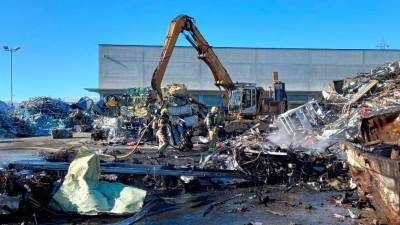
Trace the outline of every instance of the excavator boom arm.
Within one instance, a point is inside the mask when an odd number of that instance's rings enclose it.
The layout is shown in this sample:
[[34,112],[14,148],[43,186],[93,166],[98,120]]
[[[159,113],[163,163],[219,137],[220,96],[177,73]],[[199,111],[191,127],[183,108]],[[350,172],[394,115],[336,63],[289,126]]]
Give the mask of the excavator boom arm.
[[228,73],[221,63],[212,49],[194,24],[193,20],[194,19],[186,15],[182,15],[175,18],[171,23],[168,30],[167,35],[164,41],[160,61],[153,74],[151,82],[151,86],[157,93],[159,99],[162,100],[162,96],[161,85],[169,60],[171,56],[177,40],[180,33],[188,32],[184,35],[188,41],[198,52],[198,57],[204,61],[208,66],[213,74],[215,85],[219,87],[223,87],[228,93],[232,89],[234,85]]

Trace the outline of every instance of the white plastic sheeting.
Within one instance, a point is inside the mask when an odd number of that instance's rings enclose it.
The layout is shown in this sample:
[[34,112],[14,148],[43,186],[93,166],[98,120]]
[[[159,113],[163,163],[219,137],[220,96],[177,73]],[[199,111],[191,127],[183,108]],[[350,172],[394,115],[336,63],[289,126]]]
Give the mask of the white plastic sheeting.
[[142,206],[147,191],[115,182],[112,183],[103,181],[99,181],[100,173],[99,157],[83,148],[71,163],[62,185],[52,198],[49,205],[52,208],[60,211],[77,213],[85,215],[110,214],[129,214],[137,212]]

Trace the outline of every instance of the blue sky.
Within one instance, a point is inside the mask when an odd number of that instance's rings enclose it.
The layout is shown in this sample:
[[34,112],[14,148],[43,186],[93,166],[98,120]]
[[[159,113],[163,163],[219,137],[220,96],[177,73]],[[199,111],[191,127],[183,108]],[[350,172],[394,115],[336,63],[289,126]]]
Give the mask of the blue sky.
[[[377,43],[383,38],[395,49],[400,48],[400,31],[398,27],[398,12],[400,1],[342,0],[318,0],[310,1],[269,0],[258,1],[244,0],[240,1],[206,0],[185,1],[171,0],[160,1],[152,0],[113,0],[24,0],[2,0],[0,4],[2,9],[0,15],[0,45],[21,46],[21,50],[14,56],[14,99],[23,99],[36,96],[47,96],[69,98],[93,94],[84,90],[85,87],[98,87],[98,43],[117,44],[161,45],[171,19],[179,14],[187,14],[195,18],[200,30],[212,46],[260,47],[317,48],[376,48]],[[1,50],[0,55],[0,99],[9,99],[9,54]],[[187,45],[184,38],[180,38],[177,45]]]

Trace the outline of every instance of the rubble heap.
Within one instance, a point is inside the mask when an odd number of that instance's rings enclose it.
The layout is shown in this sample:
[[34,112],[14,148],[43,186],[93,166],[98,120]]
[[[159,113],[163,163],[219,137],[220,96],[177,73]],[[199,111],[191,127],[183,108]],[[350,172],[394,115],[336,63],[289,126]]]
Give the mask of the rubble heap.
[[37,98],[30,99],[26,101],[21,102],[17,109],[14,110],[13,115],[20,120],[26,122],[18,125],[26,136],[39,136],[50,135],[52,129],[57,128],[61,128],[65,127],[64,120],[68,115],[70,111],[70,106],[66,103],[59,99],[55,99],[48,97],[35,97]]
[[286,148],[273,143],[267,133],[262,133],[257,130],[252,129],[242,135],[229,139],[221,143],[219,150],[215,153],[206,157],[200,164],[203,168],[223,169],[238,170],[248,175],[256,177],[258,181],[268,184],[293,184],[296,182],[318,182],[319,187],[328,187],[332,179],[340,179],[344,190],[347,183],[347,170],[344,169],[344,161],[340,159],[334,154],[328,151],[324,152],[317,152],[302,148],[290,146]]
[[118,98],[119,116],[110,116],[107,112],[101,116],[94,118],[93,125],[94,129],[92,132],[92,136],[94,140],[107,140],[108,143],[125,143],[129,141],[129,139],[136,140],[140,137],[140,132],[151,119],[153,114],[157,107],[155,103],[155,95],[153,90],[147,86],[143,88],[131,88],[127,90],[126,94]]
[[16,129],[13,125],[13,123],[12,118],[5,112],[1,112],[0,110],[0,138],[13,137],[15,137],[17,134],[18,133]]
[[[42,136],[50,135],[53,129],[74,128],[75,131],[87,131],[91,130],[93,118],[104,113],[98,103],[96,105],[93,100],[87,97],[84,97],[80,99],[75,103],[71,105],[59,99],[55,99],[48,97],[36,97],[20,103],[16,109],[9,109],[6,103],[0,102],[0,137],[19,137]],[[77,108],[82,111],[78,118],[76,114]],[[84,128],[81,129],[75,129],[76,125]]]
[[[351,141],[358,136],[362,119],[382,111],[389,110],[390,108],[399,106],[400,102],[400,96],[398,93],[400,81],[399,77],[400,73],[399,62],[392,62],[372,70],[368,73],[363,73],[348,79],[333,81],[323,92],[323,98],[320,102],[314,100],[297,108],[288,111],[280,115],[276,122],[281,131],[286,136],[291,137],[291,139],[285,138],[286,144],[293,144],[308,147],[323,149],[342,140],[347,140]],[[282,143],[282,140],[277,142]]]
[[370,73],[364,73],[352,78],[339,81],[334,81],[327,89],[323,91],[324,99],[322,103],[326,109],[329,109],[328,113],[332,114],[336,112],[337,119],[335,121],[328,123],[322,128],[326,134],[328,130],[332,131],[330,137],[335,136],[335,139],[343,139],[352,141],[362,136],[361,127],[363,120],[377,114],[391,111],[400,105],[400,94],[398,94],[400,82],[400,71],[399,62],[395,61],[370,71]]
[[[400,150],[398,143],[400,136],[400,94],[398,94],[400,87],[400,61],[395,61],[376,68],[367,73],[363,73],[348,79],[333,81],[323,92],[323,98],[320,102],[314,101],[280,115],[277,121],[278,126],[286,137],[286,143],[313,148],[323,152],[328,148],[335,149],[337,155],[343,154],[351,168],[352,178],[359,188],[360,196],[366,196],[382,215],[394,224],[398,224],[400,212],[398,207],[399,203],[398,191],[400,187],[400,177],[397,172],[399,168]],[[279,139],[277,143],[285,142]]]
[[99,102],[95,103],[94,100],[86,96],[85,97],[81,97],[76,103],[71,104],[71,108],[74,109],[80,108],[78,109],[80,109],[91,116],[99,115],[103,115],[104,114],[104,110],[102,106],[102,101],[97,101]]
[[155,94],[153,90],[149,87],[144,87],[142,88],[131,88],[127,90],[127,92],[122,101],[121,114],[130,117],[135,116],[139,118],[149,118],[151,114],[155,109]]
[[[185,85],[173,83],[165,88],[164,93],[164,101],[161,103],[156,102],[156,96],[154,91],[150,87],[140,88],[134,88],[128,89],[125,95],[118,97],[119,116],[101,116],[95,119],[93,125],[95,128],[92,133],[93,140],[107,140],[108,143],[125,143],[139,140],[143,130],[146,129],[144,140],[149,141],[155,140],[155,134],[150,123],[159,115],[161,108],[167,108],[169,111],[173,141],[174,145],[179,146],[190,146],[190,136],[186,135],[190,133],[194,130],[200,130],[198,127],[200,119],[205,117],[205,106],[198,102],[190,96]],[[204,127],[200,133],[205,133]]]
[[6,112],[0,112],[0,138],[26,137],[31,136],[35,133],[35,130],[28,121],[25,121],[21,119]]
[[48,97],[35,97],[37,98],[33,98],[26,101],[21,102],[17,110],[17,114],[22,116],[22,117],[26,116],[29,117],[32,115],[38,114],[42,114],[53,117],[53,118],[58,119],[62,119],[67,117],[70,112],[70,108],[69,104],[59,99],[56,99]]
[[188,90],[184,84],[171,83],[173,84],[166,86],[164,93],[165,93],[164,99],[165,103],[165,107],[167,107],[170,115],[171,115],[173,120],[177,120],[182,119],[185,121],[186,126],[191,127],[195,126],[198,122],[199,118],[204,118],[204,113],[200,110],[199,106],[203,106],[190,97]]

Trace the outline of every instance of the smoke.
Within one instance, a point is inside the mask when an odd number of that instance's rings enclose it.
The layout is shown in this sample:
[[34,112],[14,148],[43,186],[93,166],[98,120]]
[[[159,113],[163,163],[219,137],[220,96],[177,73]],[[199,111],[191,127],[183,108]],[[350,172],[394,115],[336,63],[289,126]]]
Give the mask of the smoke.
[[291,135],[287,134],[284,130],[280,129],[276,132],[272,133],[267,136],[268,140],[269,140],[273,143],[281,147],[282,148],[287,148],[295,144],[295,141]]
[[288,134],[284,129],[280,129],[275,132],[268,135],[267,138],[273,143],[283,148],[300,148],[307,149],[311,152],[316,152],[321,153],[326,151],[328,147],[334,145],[340,141],[337,135],[342,131],[338,130],[326,130],[320,135],[314,130],[310,130],[298,131],[292,135]]

